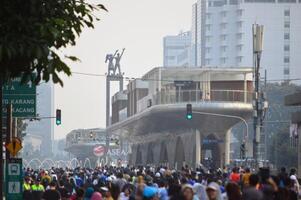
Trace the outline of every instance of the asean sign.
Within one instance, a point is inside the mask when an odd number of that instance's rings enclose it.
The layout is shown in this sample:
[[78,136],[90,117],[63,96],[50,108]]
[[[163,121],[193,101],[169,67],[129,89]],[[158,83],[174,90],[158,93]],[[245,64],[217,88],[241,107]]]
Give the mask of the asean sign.
[[94,147],[93,152],[94,155],[98,157],[102,157],[105,153],[105,147],[100,145],[101,146],[98,146]]

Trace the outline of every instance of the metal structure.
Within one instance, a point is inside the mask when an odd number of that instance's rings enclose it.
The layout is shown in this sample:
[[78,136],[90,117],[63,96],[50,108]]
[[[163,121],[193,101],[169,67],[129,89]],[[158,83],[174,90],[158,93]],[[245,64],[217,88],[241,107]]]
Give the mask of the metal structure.
[[265,99],[264,95],[260,88],[260,66],[261,56],[263,48],[263,26],[254,23],[253,28],[253,43],[254,65],[254,92],[253,107],[254,111],[253,116],[254,123],[253,125],[254,129],[253,148],[253,157],[256,163],[257,164],[258,164],[258,160],[260,156],[259,147],[260,140],[262,132],[263,123],[265,115],[265,111],[267,108],[267,103]]
[[[107,63],[108,61],[108,72],[106,78],[106,127],[110,126],[110,98],[111,82],[118,81],[119,83],[119,91],[123,91],[123,74],[121,71],[120,61],[122,57],[125,50],[125,48],[123,48],[122,52],[120,53],[119,54],[117,49],[114,54],[108,54],[107,53],[105,62]],[[106,131],[106,159],[108,162],[107,152],[109,151],[110,143],[110,133]]]

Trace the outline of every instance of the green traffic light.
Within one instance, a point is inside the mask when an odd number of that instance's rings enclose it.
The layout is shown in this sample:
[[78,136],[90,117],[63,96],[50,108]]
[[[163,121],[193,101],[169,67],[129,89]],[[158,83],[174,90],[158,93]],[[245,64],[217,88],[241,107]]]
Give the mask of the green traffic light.
[[192,118],[192,116],[193,115],[190,114],[186,115],[186,118],[189,120],[193,119]]
[[61,121],[60,120],[56,120],[56,125],[60,125],[61,123]]

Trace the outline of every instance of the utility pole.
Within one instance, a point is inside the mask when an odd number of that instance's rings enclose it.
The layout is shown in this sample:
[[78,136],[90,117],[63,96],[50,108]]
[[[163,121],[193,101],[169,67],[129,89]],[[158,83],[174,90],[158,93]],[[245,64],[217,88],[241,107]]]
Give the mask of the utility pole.
[[3,156],[3,123],[3,103],[2,105],[3,97],[3,78],[1,73],[0,75],[0,129],[1,133],[0,138],[0,145],[1,143],[0,150],[0,199],[3,199],[3,184],[4,178],[3,171],[4,173],[3,164],[4,161]]
[[259,153],[259,146],[261,134],[261,130],[263,125],[264,114],[264,110],[267,108],[267,104],[264,96],[260,89],[260,65],[263,43],[263,27],[262,25],[254,24],[252,28],[253,38],[253,48],[254,70],[254,86],[253,109],[254,130],[253,147],[253,157],[255,161],[256,165],[257,168],[258,166]]

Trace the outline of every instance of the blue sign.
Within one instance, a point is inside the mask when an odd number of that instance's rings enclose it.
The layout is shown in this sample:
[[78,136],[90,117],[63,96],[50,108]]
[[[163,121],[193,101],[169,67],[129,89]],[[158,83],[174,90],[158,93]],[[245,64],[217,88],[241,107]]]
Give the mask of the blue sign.
[[22,169],[22,159],[18,158],[12,158],[8,160],[6,166],[6,200],[17,200],[22,199],[23,189]]

